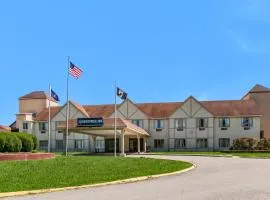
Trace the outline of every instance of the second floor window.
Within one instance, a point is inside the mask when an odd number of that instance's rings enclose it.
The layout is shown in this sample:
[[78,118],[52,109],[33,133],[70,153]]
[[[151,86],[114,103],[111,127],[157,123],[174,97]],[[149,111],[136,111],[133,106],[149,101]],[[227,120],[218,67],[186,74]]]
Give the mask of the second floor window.
[[46,131],[47,129],[47,123],[43,122],[41,123],[39,123],[39,130],[42,131]]
[[241,124],[243,128],[244,126],[244,129],[251,129],[249,128],[253,126],[253,121],[252,117],[244,117],[243,116]]
[[23,123],[23,128],[24,130],[28,130],[28,123],[26,122]]
[[178,118],[180,119],[175,119],[175,128],[181,130],[183,130],[185,126],[185,120],[182,118]]
[[228,118],[220,118],[219,121],[219,127],[222,128],[226,128],[230,127],[230,119]]
[[135,119],[131,121],[133,122],[132,123],[139,127],[143,128],[143,120]]
[[154,128],[157,129],[163,129],[164,125],[164,121],[160,119],[156,120],[154,122]]
[[197,128],[200,128],[198,129],[203,130],[208,127],[208,119],[206,118],[198,118],[197,121]]

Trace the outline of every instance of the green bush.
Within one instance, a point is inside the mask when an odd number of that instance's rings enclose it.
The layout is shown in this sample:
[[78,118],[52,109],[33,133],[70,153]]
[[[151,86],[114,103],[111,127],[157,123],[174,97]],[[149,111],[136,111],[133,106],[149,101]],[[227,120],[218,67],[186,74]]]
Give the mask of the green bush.
[[0,133],[0,152],[3,152],[5,146],[6,140],[6,138],[5,133]]
[[3,151],[4,152],[20,152],[22,148],[22,143],[20,139],[14,134],[10,133],[6,133],[8,134],[5,134],[6,142],[5,140],[5,145]]
[[39,146],[39,142],[36,136],[36,135],[31,134],[30,137],[31,135],[34,145],[33,150],[37,150]]
[[257,143],[258,143],[257,139],[253,138],[237,138],[233,140],[233,144],[231,148],[233,150],[249,150],[256,149]]
[[21,140],[22,146],[21,151],[24,152],[31,152],[34,148],[34,144],[33,139],[31,135],[26,133],[17,133],[13,134],[15,135]]

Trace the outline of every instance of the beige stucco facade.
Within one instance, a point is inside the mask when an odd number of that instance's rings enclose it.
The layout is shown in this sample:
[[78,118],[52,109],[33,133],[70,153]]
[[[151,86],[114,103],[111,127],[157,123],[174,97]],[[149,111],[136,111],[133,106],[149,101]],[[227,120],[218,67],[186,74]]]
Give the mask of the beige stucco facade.
[[[267,112],[262,122],[260,115],[252,116],[224,116],[220,117],[212,113],[198,101],[194,97],[190,96],[169,115],[165,117],[159,117],[157,118],[150,116],[142,110],[134,103],[131,100],[127,99],[117,106],[117,117],[125,119],[131,122],[134,120],[140,120],[139,126],[151,135],[148,137],[140,137],[137,135],[127,134],[125,135],[118,131],[117,138],[119,141],[119,149],[123,149],[127,152],[132,152],[139,148],[145,152],[146,146],[153,151],[167,151],[190,150],[213,150],[228,149],[235,138],[247,137],[260,138],[260,131],[263,129],[270,129],[270,125],[266,123],[268,117]],[[31,133],[36,135],[40,141],[42,149],[47,149],[48,139],[48,125],[43,129],[40,128],[43,123],[47,123],[47,118],[43,121],[35,121],[34,115],[39,112],[48,107],[49,102],[48,99],[33,99],[29,100],[19,100],[19,109],[20,113],[17,114],[16,126],[21,131]],[[95,151],[104,152],[107,144],[112,142],[113,136],[112,131],[104,133],[96,131],[94,135],[90,132],[77,132],[73,130],[68,136],[68,147],[70,150],[87,151]],[[65,131],[57,129],[59,123],[66,121],[66,104],[51,118],[51,149],[55,151],[60,151],[64,149]],[[69,119],[75,119],[89,116],[72,103],[69,103]],[[248,117],[252,118],[252,125],[246,130],[242,125],[242,121],[243,117]],[[221,128],[219,122],[221,118],[229,118],[229,126],[225,129]],[[267,104],[270,97],[258,96],[254,95],[253,98],[260,98],[259,101]],[[180,120],[184,122],[182,128],[176,127],[176,121]],[[113,111],[107,118],[114,118],[115,114]],[[199,124],[201,119],[203,119],[203,128]],[[57,106],[56,102],[51,102],[53,106]],[[24,123],[28,124],[26,131]],[[224,144],[221,146],[221,139]]]

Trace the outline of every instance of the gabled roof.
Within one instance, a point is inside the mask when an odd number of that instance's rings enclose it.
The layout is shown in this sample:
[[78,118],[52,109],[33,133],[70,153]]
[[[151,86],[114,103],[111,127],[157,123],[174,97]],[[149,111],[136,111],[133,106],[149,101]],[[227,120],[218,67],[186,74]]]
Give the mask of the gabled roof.
[[165,103],[141,103],[135,104],[142,112],[146,113],[149,117],[154,118],[165,118],[170,116],[176,109],[182,105],[182,102],[169,102]]
[[270,89],[266,87],[259,84],[257,84],[248,92],[251,93],[257,93],[270,92]]
[[[214,116],[246,116],[250,115],[257,116],[261,115],[259,109],[254,100],[235,100],[213,101],[198,101],[195,99],[199,104]],[[168,102],[166,103],[141,103],[135,104],[138,108],[140,110],[144,113],[150,118],[156,119],[159,118],[167,118],[171,116],[184,102]],[[98,117],[109,118],[114,111],[114,104],[96,105],[82,105],[72,102],[71,103],[87,117]],[[48,121],[48,107],[42,111],[36,116],[35,121]],[[51,107],[51,118],[53,118],[65,105],[63,106]],[[119,107],[119,105],[116,106]]]
[[69,102],[74,105],[79,111],[87,117],[89,117],[88,113],[86,111],[82,105],[81,107],[81,105],[76,103],[72,101]]
[[[37,115],[34,120],[37,121],[48,121],[49,111],[49,110],[50,109],[46,108],[44,109],[39,113]],[[51,109],[51,118],[52,118],[61,110],[62,106],[52,106]]]
[[0,125],[0,132],[10,132],[11,130],[11,128],[7,126]]
[[49,98],[49,94],[48,96],[44,91],[34,91],[32,92],[20,97],[19,100],[23,100],[38,99],[49,99],[47,100],[52,99],[50,100],[56,102],[53,98]]
[[255,101],[251,99],[252,100],[236,100],[216,101],[201,101],[201,104],[204,105],[205,108],[215,116],[248,116],[252,115],[253,116],[257,116],[261,115],[261,114],[257,105]]

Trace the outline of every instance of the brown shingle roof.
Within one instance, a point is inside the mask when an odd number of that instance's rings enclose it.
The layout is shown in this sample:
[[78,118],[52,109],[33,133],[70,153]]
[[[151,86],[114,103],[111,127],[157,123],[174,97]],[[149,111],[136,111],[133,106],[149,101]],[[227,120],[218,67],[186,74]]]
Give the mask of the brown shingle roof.
[[103,117],[105,118],[110,116],[114,111],[114,104],[106,104],[104,105],[85,105],[83,106],[87,113],[88,113],[89,117]]
[[[35,121],[48,121],[49,111],[49,110],[50,109],[46,108],[44,109],[36,116]],[[51,109],[51,118],[52,118],[59,112],[62,107],[63,106],[52,106]]]
[[11,128],[6,126],[0,125],[0,132],[10,132],[11,130]]
[[259,84],[257,84],[248,92],[251,93],[257,93],[266,92],[270,92],[270,89],[266,87]]
[[[49,95],[48,95],[43,91],[34,91],[32,92],[27,94],[19,98],[19,100],[23,100],[36,99],[49,99]],[[51,99],[50,97],[51,101],[57,102],[52,98]]]
[[[215,116],[236,116],[257,115],[261,115],[261,114],[254,100],[226,100],[224,101],[199,101],[203,107]],[[150,118],[167,118],[171,116],[184,102],[170,102],[168,103],[143,103],[135,104],[138,108]],[[90,117],[99,117],[108,118],[114,111],[114,104],[100,105],[86,105],[82,106],[78,104],[75,104],[78,110],[79,110],[87,116]],[[39,113],[35,119],[37,121],[48,121],[48,109],[45,109]],[[52,118],[59,112],[62,107],[60,106],[58,107],[52,107],[51,112],[51,116]]]
[[143,103],[135,104],[138,108],[148,116],[152,118],[165,118],[170,116],[177,108],[181,106],[182,102],[171,102],[169,103]]
[[254,100],[229,100],[225,101],[201,101],[201,104],[211,113],[215,116],[236,116],[255,115],[261,115],[261,114]]

